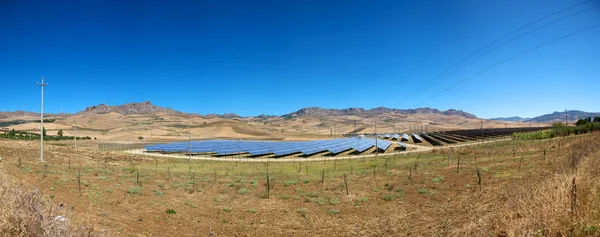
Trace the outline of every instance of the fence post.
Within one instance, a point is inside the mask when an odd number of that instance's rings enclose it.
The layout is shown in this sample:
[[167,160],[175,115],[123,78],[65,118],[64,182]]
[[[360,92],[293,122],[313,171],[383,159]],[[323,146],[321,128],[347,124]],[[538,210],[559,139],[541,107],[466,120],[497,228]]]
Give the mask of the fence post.
[[347,182],[347,177],[345,173],[344,175],[344,179],[346,191],[347,195],[349,195],[349,192]]
[[266,179],[267,193],[267,199],[269,198],[270,194],[270,181],[269,174],[267,171],[266,177],[267,181]]

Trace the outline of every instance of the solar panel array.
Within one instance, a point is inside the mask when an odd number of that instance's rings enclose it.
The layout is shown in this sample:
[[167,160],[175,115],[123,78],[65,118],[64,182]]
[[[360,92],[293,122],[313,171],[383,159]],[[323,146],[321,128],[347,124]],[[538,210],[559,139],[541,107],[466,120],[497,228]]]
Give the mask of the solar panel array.
[[402,141],[408,141],[409,140],[409,136],[407,134],[403,134],[402,137]]
[[352,149],[359,152],[363,152],[375,146],[382,150],[386,150],[392,143],[384,140],[378,140],[367,138],[343,138],[343,139],[290,142],[259,141],[225,140],[217,140],[181,142],[166,144],[158,144],[146,146],[147,151],[170,153],[214,154],[219,155],[248,154],[252,156],[268,155],[272,154],[275,156],[282,156],[300,153],[307,156],[323,152],[327,152],[335,154]]
[[392,136],[392,140],[397,140],[401,137],[400,136],[399,134],[395,134]]
[[423,142],[423,138],[420,137],[419,134],[413,133],[412,135],[414,140],[412,141],[417,142]]

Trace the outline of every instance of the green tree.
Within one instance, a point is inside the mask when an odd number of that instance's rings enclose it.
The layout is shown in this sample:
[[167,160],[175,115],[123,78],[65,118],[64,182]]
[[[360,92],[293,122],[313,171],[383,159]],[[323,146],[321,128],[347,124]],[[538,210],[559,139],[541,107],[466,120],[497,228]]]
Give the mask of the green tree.
[[141,141],[145,140],[144,139],[144,137],[140,136],[137,138]]
[[42,127],[42,132],[43,136],[46,136],[46,131],[45,127]]
[[10,138],[14,138],[16,134],[15,130],[13,128],[10,132],[9,130],[8,137]]
[[63,137],[63,131],[64,130],[60,129],[57,134],[59,137]]
[[576,123],[577,126],[585,125],[589,123],[587,118],[585,119],[579,119]]

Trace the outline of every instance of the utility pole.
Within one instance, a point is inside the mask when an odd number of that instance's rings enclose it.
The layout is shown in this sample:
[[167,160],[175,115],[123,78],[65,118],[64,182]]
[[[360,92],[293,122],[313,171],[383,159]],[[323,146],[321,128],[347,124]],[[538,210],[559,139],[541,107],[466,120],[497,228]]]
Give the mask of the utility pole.
[[43,141],[44,137],[43,132],[43,118],[44,98],[44,87],[49,85],[48,83],[44,83],[44,79],[42,76],[42,81],[41,83],[37,82],[35,83],[39,86],[41,86],[41,110],[40,117],[41,115],[40,124],[41,122],[40,131],[40,139],[41,143],[40,150],[40,160],[41,162],[45,162],[44,159],[44,154]]

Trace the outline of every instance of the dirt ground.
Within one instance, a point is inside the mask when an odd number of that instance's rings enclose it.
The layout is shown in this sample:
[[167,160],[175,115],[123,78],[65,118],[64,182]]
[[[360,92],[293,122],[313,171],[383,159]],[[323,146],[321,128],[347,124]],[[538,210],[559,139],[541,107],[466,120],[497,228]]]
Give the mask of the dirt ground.
[[[49,202],[64,205],[69,212],[70,228],[94,235],[121,236],[425,236],[533,236],[539,230],[537,224],[517,229],[510,227],[529,216],[525,211],[514,214],[515,197],[520,197],[529,190],[563,172],[565,163],[572,153],[571,146],[599,137],[598,135],[538,141],[507,141],[476,146],[378,158],[319,162],[283,163],[246,163],[157,159],[130,155],[103,153],[85,149],[74,150],[68,147],[48,146],[46,150],[46,163],[39,163],[39,143],[19,141],[0,141],[0,171],[21,182],[28,188],[40,190]],[[578,228],[567,232],[559,225],[551,221],[540,227],[544,235],[561,236],[578,235],[582,233],[598,236],[600,232],[582,232]],[[573,221],[586,228],[599,227],[600,223],[583,218]],[[267,172],[271,189],[267,196]],[[598,157],[597,149],[591,148],[594,157]],[[597,213],[599,207],[594,207],[589,213]],[[567,207],[556,212],[566,212]]]

